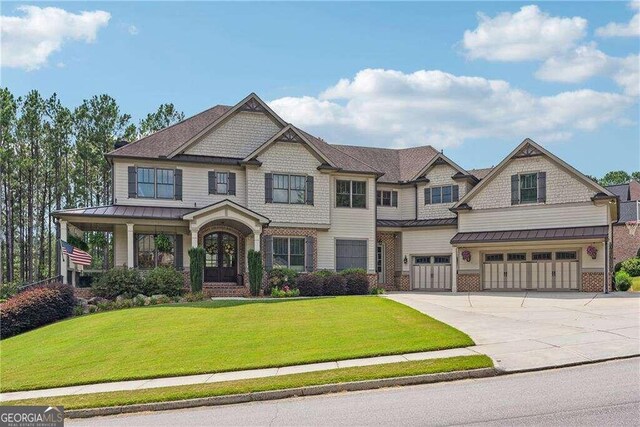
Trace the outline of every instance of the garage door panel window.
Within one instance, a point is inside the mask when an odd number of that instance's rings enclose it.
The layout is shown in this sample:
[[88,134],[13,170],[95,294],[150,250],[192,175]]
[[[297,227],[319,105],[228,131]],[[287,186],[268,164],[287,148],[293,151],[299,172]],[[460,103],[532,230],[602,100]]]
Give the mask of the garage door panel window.
[[532,260],[535,261],[548,261],[552,260],[552,253],[550,252],[536,252],[532,253]]
[[336,270],[339,271],[350,268],[356,268],[367,269],[367,240],[336,240]]
[[507,261],[526,261],[526,253],[510,253],[508,254],[507,255]]
[[502,254],[486,254],[485,257],[485,261],[488,262],[499,262],[504,260],[504,255]]
[[574,251],[563,251],[559,252],[556,252],[556,260],[577,260],[577,253]]
[[422,256],[418,257],[414,257],[414,264],[429,264],[430,262],[430,257]]
[[450,264],[451,262],[451,257],[449,256],[435,256],[434,259],[434,264]]

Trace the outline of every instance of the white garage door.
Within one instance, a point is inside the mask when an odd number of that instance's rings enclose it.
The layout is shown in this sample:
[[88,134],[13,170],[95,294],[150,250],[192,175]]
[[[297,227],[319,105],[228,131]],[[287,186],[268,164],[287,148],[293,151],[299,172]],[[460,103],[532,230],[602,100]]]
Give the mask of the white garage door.
[[578,255],[578,251],[570,250],[549,250],[545,251],[490,253],[484,254],[482,274],[483,289],[496,290],[578,290],[580,285],[580,273]]
[[412,286],[413,290],[444,291],[451,290],[451,255],[432,255],[424,256],[420,256],[412,256],[411,277]]

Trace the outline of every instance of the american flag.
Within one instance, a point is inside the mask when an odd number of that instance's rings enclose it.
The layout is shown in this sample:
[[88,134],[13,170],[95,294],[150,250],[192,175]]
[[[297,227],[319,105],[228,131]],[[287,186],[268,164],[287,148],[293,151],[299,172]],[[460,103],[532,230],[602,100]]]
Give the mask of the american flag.
[[79,249],[73,246],[66,242],[61,240],[61,245],[63,254],[69,255],[70,260],[76,264],[86,266],[90,265],[92,260],[92,256],[86,252]]

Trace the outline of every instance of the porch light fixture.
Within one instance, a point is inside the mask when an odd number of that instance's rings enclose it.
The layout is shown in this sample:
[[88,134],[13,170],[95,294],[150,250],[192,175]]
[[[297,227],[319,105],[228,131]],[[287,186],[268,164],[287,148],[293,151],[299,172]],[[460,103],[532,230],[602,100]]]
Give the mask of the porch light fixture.
[[406,264],[408,263],[408,259],[406,255],[405,255],[403,259],[403,263]]

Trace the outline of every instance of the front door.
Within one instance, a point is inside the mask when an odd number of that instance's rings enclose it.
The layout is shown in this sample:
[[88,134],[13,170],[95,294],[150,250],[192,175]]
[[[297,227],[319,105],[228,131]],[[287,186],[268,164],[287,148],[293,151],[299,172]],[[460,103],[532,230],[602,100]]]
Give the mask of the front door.
[[238,249],[237,248],[237,238],[231,234],[223,232],[213,232],[204,237],[203,245],[205,250],[204,282],[236,282],[237,262]]

